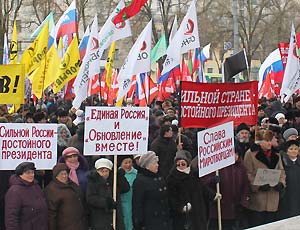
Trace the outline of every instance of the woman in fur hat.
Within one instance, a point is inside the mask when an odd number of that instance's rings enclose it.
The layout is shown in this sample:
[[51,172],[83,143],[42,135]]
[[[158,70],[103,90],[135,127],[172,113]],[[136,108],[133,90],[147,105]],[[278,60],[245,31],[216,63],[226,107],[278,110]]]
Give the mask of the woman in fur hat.
[[[251,226],[255,226],[264,224],[275,221],[279,203],[280,194],[283,190],[285,186],[285,174],[284,169],[282,163],[280,154],[276,152],[272,146],[273,132],[269,130],[256,130],[255,136],[255,140],[256,144],[250,148],[247,152],[244,159],[244,163],[247,170],[248,176],[249,182],[250,180],[251,189],[249,207],[251,213],[249,221]],[[275,169],[281,171],[279,182],[274,186],[269,185],[271,184],[266,184],[259,186],[253,184],[255,179],[256,175],[258,169]]]
[[184,229],[191,230],[207,230],[208,213],[207,212],[209,204],[209,201],[212,201],[220,195],[218,195],[201,182],[197,172],[192,173],[190,169],[190,165],[192,158],[190,152],[184,150],[180,150],[176,152],[174,160],[175,165],[167,178],[167,183],[170,203],[171,215],[173,219],[173,230],[180,230]]

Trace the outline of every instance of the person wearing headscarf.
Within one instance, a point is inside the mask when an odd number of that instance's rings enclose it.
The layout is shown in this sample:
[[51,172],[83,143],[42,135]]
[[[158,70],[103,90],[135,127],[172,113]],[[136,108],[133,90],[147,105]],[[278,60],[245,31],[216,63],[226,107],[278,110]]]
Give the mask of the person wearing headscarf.
[[132,215],[132,189],[133,183],[136,178],[137,174],[137,170],[133,167],[133,156],[131,155],[118,155],[118,161],[121,169],[122,168],[125,172],[125,177],[130,187],[129,191],[125,193],[122,193],[120,197],[121,199],[122,208],[124,219],[125,230],[133,230]]
[[34,163],[30,162],[23,162],[17,166],[15,170],[15,174],[10,177],[10,187],[6,194],[5,199],[5,222],[6,230],[48,230],[47,213],[47,205],[45,197],[38,183],[34,180],[35,168]]
[[209,202],[214,200],[216,198],[216,193],[211,190],[204,184],[202,182],[198,175],[198,172],[191,172],[190,165],[192,158],[191,154],[186,150],[178,150],[174,159],[174,166],[171,171],[167,179],[167,184],[170,203],[171,214],[173,221],[173,229],[176,230],[188,229],[191,230],[207,230],[208,215],[207,211],[209,206]]
[[286,188],[280,201],[279,211],[279,215],[282,219],[300,215],[300,199],[299,195],[300,191],[300,165],[299,146],[299,142],[296,140],[290,140],[285,143],[285,151],[283,154],[282,160],[286,175]]
[[95,169],[90,172],[88,176],[88,183],[86,195],[86,200],[88,205],[90,216],[89,215],[90,220],[89,222],[92,230],[112,230],[112,218],[113,210],[116,209],[117,215],[117,226],[116,226],[118,230],[124,230],[124,225],[121,205],[120,198],[120,194],[124,193],[129,191],[130,187],[124,175],[125,173],[123,169],[118,169],[117,180],[117,202],[113,198],[113,175],[112,171],[113,167],[113,163],[108,159],[104,158],[99,158],[95,163]]
[[57,159],[62,156],[62,151],[68,147],[68,142],[71,137],[71,134],[68,128],[65,124],[58,124],[57,127]]
[[79,185],[82,191],[84,192],[86,191],[87,183],[88,164],[86,159],[80,154],[79,150],[73,147],[67,147],[62,153],[62,157],[57,161],[60,163],[65,163],[67,166],[69,170],[69,177],[75,184]]
[[[283,191],[285,186],[285,179],[286,177],[281,158],[280,154],[272,147],[273,132],[269,130],[256,130],[255,135],[255,144],[247,152],[244,159],[244,163],[246,168],[251,189],[250,196],[249,204],[249,208],[251,211],[249,220],[251,227],[252,227],[272,222],[277,220],[277,214],[279,202],[280,195]],[[260,186],[258,185],[254,185],[254,182],[256,175],[258,169],[271,169],[280,170],[280,175],[279,182],[275,185],[265,184]]]
[[45,189],[45,194],[47,199],[48,207],[48,222],[49,230],[88,230],[87,219],[84,202],[84,198],[83,194],[78,185],[69,179],[68,174],[68,167],[63,163],[57,163],[53,168],[53,179]]
[[150,230],[159,230],[157,229],[172,230],[172,224],[169,209],[167,186],[165,180],[158,172],[159,168],[158,161],[158,157],[153,151],[149,151],[141,156],[139,162],[141,167],[135,180],[133,184],[133,219],[134,229],[137,230],[145,229]]

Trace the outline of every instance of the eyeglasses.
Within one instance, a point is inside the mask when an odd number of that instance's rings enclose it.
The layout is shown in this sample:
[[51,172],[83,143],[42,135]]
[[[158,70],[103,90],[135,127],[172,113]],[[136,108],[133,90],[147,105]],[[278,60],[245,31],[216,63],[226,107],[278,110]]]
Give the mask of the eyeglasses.
[[67,155],[64,157],[69,158],[77,158],[79,156],[77,154],[73,154],[71,155]]

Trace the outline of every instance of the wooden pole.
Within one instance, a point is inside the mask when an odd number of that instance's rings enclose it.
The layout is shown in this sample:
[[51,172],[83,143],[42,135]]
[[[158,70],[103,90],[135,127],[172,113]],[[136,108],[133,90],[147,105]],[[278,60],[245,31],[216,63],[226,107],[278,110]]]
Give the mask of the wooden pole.
[[[218,224],[219,230],[222,230],[221,214],[221,201],[219,197],[217,200],[218,216]],[[220,185],[219,181],[216,185],[217,193],[218,194],[220,194]],[[219,170],[216,171],[216,176],[219,177]]]
[[[114,155],[114,168],[113,166],[114,171],[113,186],[113,200],[116,201],[117,201],[117,155]],[[113,229],[116,230],[116,209],[113,209]]]

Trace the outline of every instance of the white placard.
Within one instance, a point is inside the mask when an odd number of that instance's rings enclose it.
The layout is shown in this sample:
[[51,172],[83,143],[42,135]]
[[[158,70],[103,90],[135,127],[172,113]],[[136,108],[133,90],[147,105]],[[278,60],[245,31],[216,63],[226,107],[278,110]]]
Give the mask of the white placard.
[[149,107],[86,107],[85,116],[84,155],[112,155],[135,154],[144,154],[147,152],[148,140],[149,114]]
[[218,126],[201,131],[197,133],[198,145],[198,157],[199,177],[201,177],[215,171],[231,165],[235,163],[234,138],[233,126],[233,122],[231,121]]
[[262,186],[261,185],[269,184],[270,186],[274,186],[278,184],[280,178],[281,172],[281,170],[272,169],[268,169],[258,168],[256,174],[253,184],[254,185]]
[[14,170],[18,164],[26,161],[29,162],[34,162],[37,169],[52,169],[57,161],[57,124],[40,124],[18,123],[4,123],[0,125],[0,147],[1,151],[0,170]]

